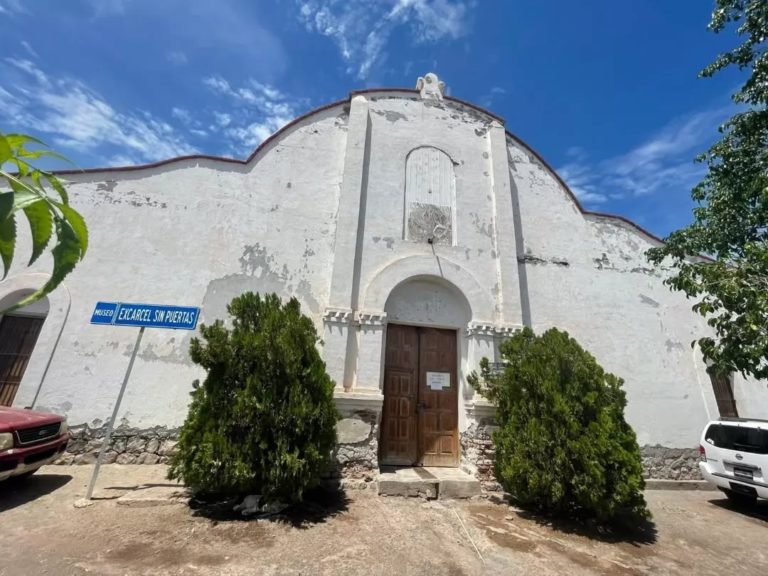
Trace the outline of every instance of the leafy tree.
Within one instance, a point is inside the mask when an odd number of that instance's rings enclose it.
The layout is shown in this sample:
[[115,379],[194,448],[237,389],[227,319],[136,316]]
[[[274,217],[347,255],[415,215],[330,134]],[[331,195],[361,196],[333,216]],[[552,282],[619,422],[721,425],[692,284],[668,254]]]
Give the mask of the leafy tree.
[[[718,0],[709,27],[716,34],[734,26],[743,43],[719,57],[699,74],[706,78],[732,66],[749,71],[746,81],[733,97],[740,110],[719,129],[723,137],[698,159],[709,167],[706,176],[691,192],[696,205],[693,224],[670,234],[664,246],[649,251],[649,259],[657,265],[669,257],[675,273],[666,282],[671,288],[698,300],[693,307],[714,329],[716,338],[706,337],[699,339],[700,348],[715,372],[725,374],[735,371],[761,378],[768,377],[768,187],[768,5],[765,0]],[[692,257],[700,254],[711,256],[714,262]]]
[[[44,143],[28,135],[0,133],[0,181],[5,180],[10,191],[0,191],[0,258],[3,268],[2,280],[7,276],[14,257],[17,235],[17,214],[22,211],[31,228],[32,252],[28,265],[33,264],[43,253],[55,234],[55,244],[51,250],[53,258],[53,269],[50,278],[45,285],[16,304],[15,309],[39,299],[54,290],[84,257],[88,244],[88,232],[84,219],[69,203],[68,194],[59,179],[53,174],[35,167],[31,162],[44,157],[64,158],[46,147]],[[49,188],[56,192],[57,198],[49,194]],[[36,149],[30,149],[29,144],[37,145]],[[12,172],[5,169],[10,166]]]
[[539,337],[527,326],[500,345],[505,367],[502,372],[493,372],[486,358],[481,361],[481,375],[473,374],[469,381],[496,406],[498,429],[494,434],[496,479],[521,505],[544,513],[594,521],[607,526],[633,525],[650,517],[643,495],[644,484],[640,453],[634,432],[624,419],[623,412],[626,402],[621,379],[604,371],[592,356],[565,332],[552,328]]
[[214,324],[201,326],[202,340],[193,338],[190,349],[191,359],[208,371],[203,384],[193,391],[189,412],[180,434],[177,453],[172,460],[168,477],[182,480],[197,492],[213,494],[261,494],[268,500],[300,501],[305,490],[314,484],[325,470],[336,440],[335,426],[338,416],[333,397],[334,383],[328,375],[316,347],[318,339],[312,320],[301,314],[299,303],[295,298],[283,305],[274,293],[265,297],[249,292],[232,300],[227,309],[233,320],[231,330],[218,319]]

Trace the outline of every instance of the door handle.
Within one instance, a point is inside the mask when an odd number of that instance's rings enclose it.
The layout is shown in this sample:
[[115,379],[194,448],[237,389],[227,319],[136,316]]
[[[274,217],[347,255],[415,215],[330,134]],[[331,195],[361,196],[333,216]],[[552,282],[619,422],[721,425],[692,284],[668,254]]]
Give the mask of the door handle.
[[416,406],[416,412],[419,413],[427,407],[425,403],[419,402]]

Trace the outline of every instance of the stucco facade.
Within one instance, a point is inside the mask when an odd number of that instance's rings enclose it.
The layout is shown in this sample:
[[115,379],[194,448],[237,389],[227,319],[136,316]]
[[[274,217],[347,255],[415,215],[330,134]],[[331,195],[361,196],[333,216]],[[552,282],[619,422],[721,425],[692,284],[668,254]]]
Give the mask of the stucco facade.
[[[110,414],[135,340],[136,329],[89,325],[94,304],[99,300],[200,305],[202,323],[225,317],[227,301],[247,290],[297,297],[317,326],[328,371],[337,383],[336,399],[346,418],[339,427],[339,459],[345,467],[375,468],[382,404],[387,323],[454,329],[457,333],[458,419],[463,467],[487,471],[488,428],[494,410],[467,385],[466,377],[485,355],[495,361],[498,341],[521,326],[566,328],[608,370],[624,378],[628,399],[627,417],[643,447],[662,446],[661,460],[680,457],[673,467],[686,468],[705,422],[719,413],[701,355],[689,343],[710,330],[684,297],[663,286],[664,270],[651,269],[643,253],[660,241],[624,219],[584,211],[559,177],[527,145],[506,130],[502,119],[473,105],[443,95],[432,76],[417,90],[367,90],[301,117],[269,139],[245,161],[200,156],[175,159],[152,165],[66,173],[71,199],[90,225],[90,250],[85,260],[34,313],[47,316],[14,402],[65,413],[72,424],[100,428]],[[175,429],[184,421],[192,381],[202,375],[187,355],[191,333],[152,329],[145,334],[119,416],[124,430]],[[44,282],[49,261],[28,269],[18,262],[0,286],[0,303],[10,303]],[[732,383],[740,416],[767,416],[768,398],[763,384],[736,376]],[[17,253],[28,253],[24,238]]]

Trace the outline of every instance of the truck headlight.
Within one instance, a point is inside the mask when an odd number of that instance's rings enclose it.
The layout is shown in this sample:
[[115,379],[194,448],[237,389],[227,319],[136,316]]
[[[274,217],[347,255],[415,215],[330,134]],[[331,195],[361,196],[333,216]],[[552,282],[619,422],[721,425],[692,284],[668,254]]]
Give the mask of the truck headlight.
[[68,424],[66,418],[65,420],[61,422],[60,428],[59,431],[59,435],[63,435],[68,433]]
[[12,433],[0,433],[0,452],[7,450],[13,447],[13,437]]

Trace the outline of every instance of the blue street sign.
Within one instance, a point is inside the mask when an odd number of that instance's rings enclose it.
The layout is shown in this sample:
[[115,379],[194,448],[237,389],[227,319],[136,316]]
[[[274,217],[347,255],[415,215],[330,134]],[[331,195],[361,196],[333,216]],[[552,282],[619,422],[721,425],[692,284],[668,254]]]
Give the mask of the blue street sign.
[[92,316],[91,321],[92,324],[113,324],[115,313],[119,305],[118,303],[108,302],[98,302]]
[[194,330],[196,326],[200,309],[196,307],[168,306],[162,305],[141,304],[106,302],[98,302],[93,313],[91,320],[91,324],[107,324],[111,325]]

